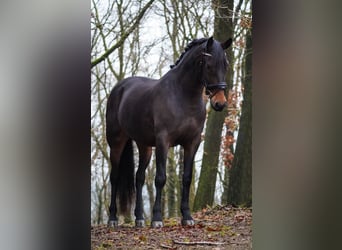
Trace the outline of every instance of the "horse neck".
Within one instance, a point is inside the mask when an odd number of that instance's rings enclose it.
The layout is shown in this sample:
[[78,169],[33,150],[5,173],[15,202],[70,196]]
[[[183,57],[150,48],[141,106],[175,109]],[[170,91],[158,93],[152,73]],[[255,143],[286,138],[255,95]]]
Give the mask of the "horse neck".
[[176,80],[174,82],[181,90],[182,88],[183,93],[188,94],[193,97],[198,97],[198,96],[202,97],[203,87],[201,71],[198,68],[194,67],[194,62],[188,62],[188,63],[184,65],[180,65],[176,68],[175,69]]

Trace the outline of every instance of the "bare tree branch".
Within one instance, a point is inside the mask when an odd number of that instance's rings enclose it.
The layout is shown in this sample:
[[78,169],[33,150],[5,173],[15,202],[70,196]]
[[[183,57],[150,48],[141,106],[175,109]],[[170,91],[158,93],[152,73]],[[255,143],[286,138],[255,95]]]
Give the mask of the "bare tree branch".
[[96,59],[91,62],[91,68],[92,68],[107,58],[111,53],[117,49],[124,43],[127,38],[136,28],[139,24],[144,15],[148,9],[152,4],[154,1],[155,0],[150,0],[142,9],[138,16],[136,18],[134,22],[130,28],[124,33],[122,35],[119,40],[119,41],[106,51],[103,55]]
[[243,0],[240,0],[237,6],[236,6],[234,18],[233,23],[234,27],[236,26],[238,18],[236,15],[238,15],[239,11],[240,13],[241,6],[243,2]]

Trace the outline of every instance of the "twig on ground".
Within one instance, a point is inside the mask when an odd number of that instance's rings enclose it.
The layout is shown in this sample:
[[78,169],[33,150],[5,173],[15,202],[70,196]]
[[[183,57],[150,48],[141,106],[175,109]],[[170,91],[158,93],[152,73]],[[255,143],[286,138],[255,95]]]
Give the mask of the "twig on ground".
[[214,242],[206,241],[190,242],[182,242],[175,240],[172,241],[176,244],[189,245],[222,245],[227,243],[224,242]]
[[160,244],[160,247],[168,249],[177,249],[175,247],[162,244]]

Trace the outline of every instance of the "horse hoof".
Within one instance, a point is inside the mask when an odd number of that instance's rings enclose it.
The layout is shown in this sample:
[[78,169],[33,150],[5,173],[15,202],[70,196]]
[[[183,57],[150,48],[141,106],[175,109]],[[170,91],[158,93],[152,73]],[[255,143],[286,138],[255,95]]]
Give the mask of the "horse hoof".
[[112,220],[108,221],[108,227],[111,228],[117,228],[118,226],[118,221],[116,220]]
[[182,226],[194,226],[195,222],[194,224],[194,220],[182,220],[181,222]]
[[151,226],[153,228],[159,228],[163,227],[163,222],[161,221],[152,221]]
[[135,225],[136,227],[140,227],[140,228],[145,226],[145,221],[143,220],[135,220]]

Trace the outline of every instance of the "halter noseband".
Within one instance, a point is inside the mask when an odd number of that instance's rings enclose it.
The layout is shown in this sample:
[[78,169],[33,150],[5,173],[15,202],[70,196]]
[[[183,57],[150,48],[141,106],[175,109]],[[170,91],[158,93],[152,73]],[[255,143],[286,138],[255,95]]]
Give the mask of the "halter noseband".
[[[217,92],[221,90],[225,90],[227,87],[227,83],[225,82],[220,82],[216,84],[212,84],[208,85],[209,84],[205,81],[203,81],[203,84],[206,89],[205,92],[205,94],[209,96],[209,100],[210,99],[217,94]],[[208,53],[204,52],[202,52],[203,57],[204,56],[207,56],[212,57],[212,55]],[[201,62],[201,65],[203,65],[203,62]]]
[[204,85],[206,89],[205,91],[206,95],[208,95],[210,100],[213,96],[215,96],[217,92],[221,90],[225,90],[227,87],[227,86],[226,82],[220,82],[216,84],[212,84],[208,85],[204,80],[203,85]]

